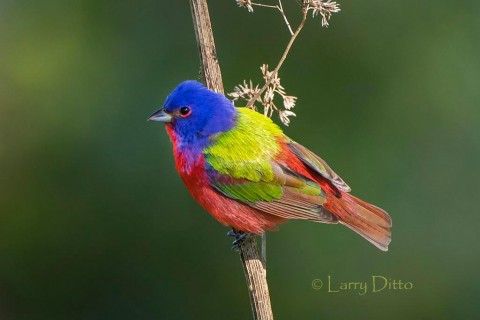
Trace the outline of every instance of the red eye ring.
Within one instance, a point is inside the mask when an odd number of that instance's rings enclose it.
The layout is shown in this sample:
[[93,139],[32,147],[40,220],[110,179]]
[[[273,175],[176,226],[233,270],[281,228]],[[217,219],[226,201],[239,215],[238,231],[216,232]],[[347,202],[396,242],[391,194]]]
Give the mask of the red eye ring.
[[182,107],[181,107],[179,111],[181,117],[187,117],[191,114],[191,110],[190,107],[186,106]]

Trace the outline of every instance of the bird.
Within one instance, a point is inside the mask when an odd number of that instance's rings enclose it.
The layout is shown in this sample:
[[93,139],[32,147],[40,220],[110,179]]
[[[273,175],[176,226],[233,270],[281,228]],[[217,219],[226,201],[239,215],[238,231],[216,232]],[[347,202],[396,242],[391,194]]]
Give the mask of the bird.
[[237,107],[224,95],[211,90],[196,80],[188,80],[180,83],[167,97],[162,107],[151,115],[148,120],[165,123],[165,127],[173,146],[173,152],[176,169],[192,197],[221,224],[231,227],[238,241],[245,235],[260,235],[267,231],[277,230],[279,225],[289,220],[306,220],[327,224],[341,224],[349,228],[383,251],[387,251],[391,238],[392,220],[387,212],[350,194],[350,188],[330,167],[322,158],[284,134],[281,128],[269,118],[254,110],[244,107]]

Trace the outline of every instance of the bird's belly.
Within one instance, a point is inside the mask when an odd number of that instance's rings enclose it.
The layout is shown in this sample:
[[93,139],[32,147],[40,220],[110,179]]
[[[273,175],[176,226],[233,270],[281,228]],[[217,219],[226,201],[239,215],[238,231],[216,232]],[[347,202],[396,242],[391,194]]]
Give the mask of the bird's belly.
[[180,175],[191,195],[196,201],[218,221],[223,224],[234,228],[241,231],[257,234],[261,234],[264,231],[275,229],[277,224],[284,222],[285,219],[262,212],[245,204],[227,197],[217,191],[211,187],[207,177],[203,169],[199,170],[195,168],[189,172],[191,173],[180,172]]

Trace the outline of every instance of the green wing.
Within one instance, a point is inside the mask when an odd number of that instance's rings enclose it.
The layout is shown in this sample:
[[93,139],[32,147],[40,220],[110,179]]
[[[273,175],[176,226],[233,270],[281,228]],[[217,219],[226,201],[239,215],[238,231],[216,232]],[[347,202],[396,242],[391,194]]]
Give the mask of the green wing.
[[283,137],[282,130],[269,119],[254,111],[244,108],[238,108],[238,114],[236,126],[231,130],[217,136],[211,146],[204,151],[206,163],[206,170],[211,186],[216,190],[224,195],[267,213],[289,219],[306,219],[329,223],[337,223],[336,218],[321,205],[326,201],[325,193],[317,183],[291,170],[283,164],[276,163],[274,159],[281,150],[278,139]]
[[239,201],[264,212],[284,218],[289,219],[305,219],[328,223],[337,223],[336,218],[322,206],[326,200],[326,195],[319,185],[305,177],[291,171],[286,167],[275,164],[271,164],[274,174],[271,180],[252,181],[244,178],[234,178],[227,175],[221,174],[210,166],[207,166],[207,173],[211,185],[215,190],[232,199]]

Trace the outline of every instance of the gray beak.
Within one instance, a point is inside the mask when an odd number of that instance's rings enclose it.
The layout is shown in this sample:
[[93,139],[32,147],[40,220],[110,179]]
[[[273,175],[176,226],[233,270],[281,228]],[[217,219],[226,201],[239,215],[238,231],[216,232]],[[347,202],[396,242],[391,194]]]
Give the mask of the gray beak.
[[172,121],[172,116],[169,114],[165,112],[164,108],[162,108],[152,114],[147,120],[150,121],[154,121],[167,123]]

